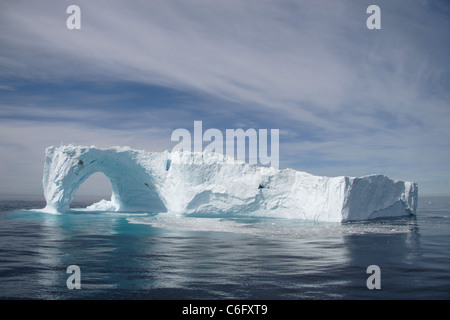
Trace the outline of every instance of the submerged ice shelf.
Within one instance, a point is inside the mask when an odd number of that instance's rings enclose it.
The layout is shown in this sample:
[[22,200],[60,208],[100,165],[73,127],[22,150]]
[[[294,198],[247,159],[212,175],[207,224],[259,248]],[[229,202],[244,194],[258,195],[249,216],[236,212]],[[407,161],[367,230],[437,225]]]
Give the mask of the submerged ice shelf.
[[47,147],[43,178],[44,193],[47,204],[45,210],[60,213],[68,211],[75,192],[84,181],[95,172],[102,172],[110,180],[112,196],[110,201],[104,200],[88,208],[93,210],[164,213],[169,212],[187,215],[192,214],[246,214],[334,222],[371,219],[379,217],[415,214],[419,189],[414,182],[395,181],[383,175],[371,175],[358,178],[345,176],[337,177],[322,177],[290,169],[280,170],[273,168],[250,165],[216,153],[167,152],[150,152],[123,147],[102,148],[70,145],[57,147]]

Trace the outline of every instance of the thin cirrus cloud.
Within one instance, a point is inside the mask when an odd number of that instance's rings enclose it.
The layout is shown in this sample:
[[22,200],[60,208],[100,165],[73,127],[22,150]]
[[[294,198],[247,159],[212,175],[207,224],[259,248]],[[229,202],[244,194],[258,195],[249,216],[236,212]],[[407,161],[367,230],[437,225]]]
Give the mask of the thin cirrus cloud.
[[[233,128],[239,123],[280,129],[280,160],[282,165],[322,174],[338,175],[342,174],[357,175],[376,171],[404,179],[450,179],[448,173],[450,133],[448,129],[449,109],[449,37],[448,4],[432,1],[376,1],[382,10],[382,30],[366,29],[368,1],[268,1],[206,1],[80,1],[76,3],[82,11],[82,30],[70,31],[65,27],[67,1],[11,1],[0,4],[0,28],[7,31],[0,34],[0,66],[2,70],[0,91],[7,92],[8,103],[2,103],[0,117],[4,121],[28,121],[46,131],[44,122],[71,122],[76,130],[92,130],[97,124],[101,143],[113,142],[108,124],[125,134],[141,137],[146,125],[154,127],[155,133],[146,139],[156,139],[160,147],[170,147],[168,132],[177,127],[191,128],[193,119],[216,124]],[[93,83],[79,95],[55,97],[47,105],[38,93],[24,97],[20,89],[23,83],[49,83],[70,90],[71,81]],[[140,100],[123,99],[121,89],[99,94],[97,85],[104,82],[123,83],[167,89],[182,95],[178,101],[159,100],[158,91],[150,96],[144,92],[137,94]],[[37,98],[37,110],[27,112],[30,96]],[[55,141],[45,133],[42,143]]]

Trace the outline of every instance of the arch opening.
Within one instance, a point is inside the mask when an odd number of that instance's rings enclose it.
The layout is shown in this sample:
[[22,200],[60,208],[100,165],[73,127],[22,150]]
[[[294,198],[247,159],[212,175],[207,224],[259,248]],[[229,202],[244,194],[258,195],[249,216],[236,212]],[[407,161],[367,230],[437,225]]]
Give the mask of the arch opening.
[[97,203],[102,200],[110,200],[112,195],[111,183],[108,177],[102,172],[99,171],[92,174],[83,182],[81,184],[75,192],[72,200],[70,204],[70,208],[84,208],[95,203]]

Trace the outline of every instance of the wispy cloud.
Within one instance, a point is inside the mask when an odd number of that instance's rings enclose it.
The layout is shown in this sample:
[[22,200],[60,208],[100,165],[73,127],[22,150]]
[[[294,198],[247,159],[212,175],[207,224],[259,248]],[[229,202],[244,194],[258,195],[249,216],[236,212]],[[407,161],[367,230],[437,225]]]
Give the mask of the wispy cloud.
[[[404,178],[426,179],[426,175],[440,175],[449,180],[448,172],[450,131],[448,127],[450,94],[450,73],[448,59],[450,53],[448,3],[432,1],[377,1],[382,10],[382,30],[372,31],[365,28],[367,1],[271,1],[267,0],[193,1],[76,1],[82,11],[82,30],[70,31],[65,27],[66,9],[70,1],[2,1],[0,17],[0,69],[0,90],[15,91],[15,80],[60,84],[71,89],[71,81],[93,83],[111,82],[163,87],[182,93],[178,102],[143,105],[141,100],[124,99],[125,91],[113,90],[101,95],[97,91],[84,88],[85,95],[74,89],[73,94],[57,95],[47,105],[38,100],[39,109],[27,110],[31,95],[2,102],[0,117],[11,120],[26,121],[68,121],[81,131],[91,124],[90,130],[98,126],[109,133],[108,123],[138,139],[150,124],[160,132],[152,137],[160,142],[171,127],[190,127],[194,119],[224,126],[261,125],[282,130],[280,164],[331,175],[370,173],[377,169]],[[68,99],[66,107],[57,104]],[[75,108],[76,103],[83,103],[85,107]],[[119,143],[126,142],[113,135]]]

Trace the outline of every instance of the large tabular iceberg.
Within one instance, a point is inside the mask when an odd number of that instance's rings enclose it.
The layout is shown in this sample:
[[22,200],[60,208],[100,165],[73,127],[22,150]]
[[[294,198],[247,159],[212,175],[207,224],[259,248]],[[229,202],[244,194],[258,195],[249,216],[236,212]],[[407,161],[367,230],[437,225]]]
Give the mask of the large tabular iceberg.
[[140,211],[159,213],[168,212],[184,214],[245,214],[296,218],[310,220],[336,222],[371,219],[379,217],[415,214],[418,195],[417,185],[411,182],[395,181],[383,175],[372,175],[359,178],[342,176],[338,177],[322,177],[290,169],[279,170],[274,168],[250,165],[216,153],[167,152],[150,152],[131,149],[127,147],[114,147],[106,149],[70,145],[57,148],[53,147],[47,148],[43,180],[44,194],[47,202],[46,211],[67,212],[75,192],[84,181],[95,172],[102,172],[111,182],[112,196],[110,201],[102,201],[89,208],[93,210]]

